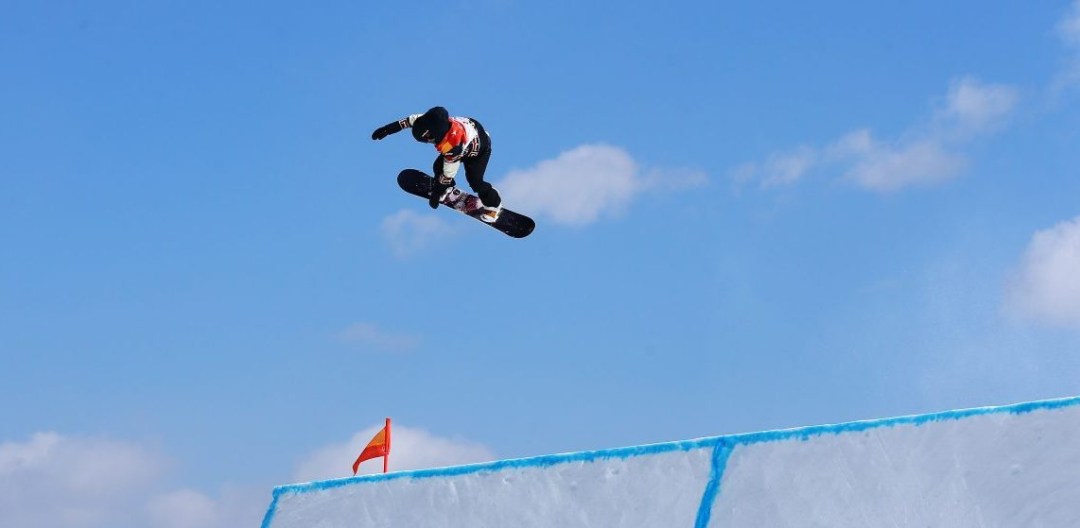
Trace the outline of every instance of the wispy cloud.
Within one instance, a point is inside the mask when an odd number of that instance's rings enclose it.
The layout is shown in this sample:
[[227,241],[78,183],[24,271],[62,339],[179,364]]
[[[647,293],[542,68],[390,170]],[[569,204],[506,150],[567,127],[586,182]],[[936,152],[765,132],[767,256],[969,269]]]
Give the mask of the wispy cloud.
[[422,251],[437,242],[455,234],[455,230],[444,220],[435,214],[422,214],[410,209],[405,209],[386,217],[379,228],[381,232],[390,245],[393,252],[397,257],[402,258],[410,256]]
[[862,130],[851,133],[838,141],[829,148],[830,157],[848,162],[848,167],[844,172],[844,178],[865,189],[880,192],[889,192],[916,185],[931,185],[947,181],[960,173],[968,163],[963,156],[946,151],[941,142],[929,139],[899,144],[882,142],[875,139],[869,130]]
[[1068,45],[1075,46],[1080,48],[1080,0],[1074,0],[1068,11],[1059,24],[1058,28],[1059,33]]
[[742,185],[757,180],[760,184],[761,188],[766,189],[793,185],[801,180],[814,165],[820,162],[820,155],[817,149],[807,146],[801,146],[790,151],[770,154],[763,162],[748,162],[731,171],[731,176],[736,183]]
[[997,131],[1005,124],[1013,111],[1018,100],[1018,92],[1014,87],[1000,84],[985,84],[972,77],[963,77],[952,82],[946,98],[946,105],[935,114],[934,121],[937,129],[928,136],[943,142],[954,141],[965,141]]
[[144,525],[156,528],[220,528],[256,525],[266,511],[266,489],[225,488],[217,499],[198,491],[187,489],[169,492],[151,498],[144,509],[147,513],[147,521]]
[[70,437],[51,432],[33,434],[26,442],[0,442],[0,526],[46,526],[60,528],[133,528],[138,527],[161,528],[223,528],[257,523],[265,509],[265,490],[253,491],[232,490],[217,499],[192,491],[162,491],[162,481],[171,463],[164,455],[136,443],[89,437]]
[[364,345],[387,351],[404,351],[412,349],[419,345],[421,339],[416,336],[387,332],[374,324],[366,322],[358,322],[339,332],[338,339],[344,343]]
[[153,483],[164,471],[167,461],[160,455],[133,444],[93,438],[70,439],[55,433],[36,433],[26,442],[11,442],[0,444],[0,526],[104,526],[118,513],[132,506],[133,500],[141,488]]
[[[392,450],[389,463],[391,471],[432,468],[496,460],[494,453],[484,445],[461,439],[452,439],[436,436],[423,429],[403,426],[394,424],[392,432]],[[352,476],[351,465],[362,449],[381,428],[381,424],[357,432],[346,442],[329,445],[319,449],[307,456],[298,464],[293,477],[295,482],[304,482]],[[361,465],[360,474],[381,472],[381,463],[369,461]]]
[[1080,236],[1080,216],[1034,234],[1021,260],[1018,271],[1008,284],[1006,299],[1006,312],[1038,322],[1052,325],[1080,327]]
[[792,186],[814,171],[826,167],[838,167],[845,180],[870,191],[885,193],[913,186],[930,186],[949,181],[962,173],[968,164],[963,148],[976,139],[992,133],[1003,127],[1017,103],[1018,95],[1015,88],[1005,85],[985,84],[969,76],[952,81],[945,99],[945,105],[920,124],[914,125],[897,138],[886,140],[876,139],[870,129],[856,129],[821,148],[801,146],[791,150],[770,154],[764,162],[748,162],[737,167],[728,173],[738,185],[756,184],[763,189]]
[[151,500],[147,507],[150,515],[159,526],[173,528],[183,528],[189,526],[210,526],[219,515],[219,505],[212,499],[201,493],[191,490],[182,490],[162,495]]
[[638,194],[647,189],[674,191],[706,184],[706,176],[700,171],[681,169],[657,169],[643,170],[630,154],[621,148],[605,145],[583,145],[561,154],[554,159],[542,161],[531,169],[511,171],[502,181],[495,184],[509,206],[532,215],[545,216],[555,223],[571,226],[581,226],[590,224],[605,216],[616,216],[626,210]]
[[1074,0],[1065,15],[1057,26],[1057,32],[1069,52],[1066,65],[1057,83],[1058,87],[1073,86],[1080,84],[1080,0]]

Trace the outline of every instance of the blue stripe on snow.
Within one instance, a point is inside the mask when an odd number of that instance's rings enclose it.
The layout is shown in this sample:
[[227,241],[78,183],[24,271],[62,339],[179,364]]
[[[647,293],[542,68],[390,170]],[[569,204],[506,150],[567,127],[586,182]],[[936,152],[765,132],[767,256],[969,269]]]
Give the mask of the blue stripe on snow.
[[499,460],[491,462],[442,468],[396,472],[384,474],[373,474],[340,479],[282,486],[275,488],[275,492],[303,493],[318,490],[330,489],[354,484],[401,479],[403,478],[420,479],[455,476],[498,471],[508,469],[548,467],[560,464],[576,462],[592,462],[604,460],[621,459],[679,451],[688,451],[712,445],[715,439],[696,440],[655,444],[631,447],[569,453],[518,459]]
[[695,528],[707,528],[711,517],[712,508],[720,489],[720,483],[724,473],[728,459],[734,447],[724,440],[720,441],[714,448],[711,464],[710,477],[704,491],[695,522]]
[[269,509],[265,515],[262,523],[260,528],[269,528],[276,512],[276,508],[280,494],[280,488],[276,488],[273,493],[273,497]]
[[[1031,402],[1005,406],[987,407],[884,419],[853,422],[756,433],[739,434],[621,448],[560,454],[450,467],[359,476],[349,478],[279,486],[274,489],[272,501],[261,528],[269,528],[280,496],[287,494],[299,494],[357,484],[362,484],[401,479],[422,479],[501,471],[506,469],[539,468],[574,462],[591,462],[614,459],[622,459],[678,451],[724,447],[723,462],[726,467],[727,456],[739,445],[795,440],[808,440],[814,437],[866,431],[871,429],[909,425],[920,426],[927,423],[961,419],[992,414],[1024,414],[1039,411],[1050,411],[1080,405],[1080,397]],[[703,526],[700,519],[708,491],[713,482],[711,474],[699,513],[697,526]],[[719,493],[719,483],[724,465],[716,476],[716,493]],[[713,496],[707,507],[710,515]]]

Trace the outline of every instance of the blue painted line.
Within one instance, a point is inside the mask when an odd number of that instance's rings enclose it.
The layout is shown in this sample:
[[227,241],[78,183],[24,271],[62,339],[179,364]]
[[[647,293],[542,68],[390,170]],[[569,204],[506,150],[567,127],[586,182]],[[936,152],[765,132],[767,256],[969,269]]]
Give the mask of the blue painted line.
[[279,490],[281,488],[276,488],[273,493],[273,497],[270,505],[261,525],[261,528],[269,528],[276,512],[278,500],[281,494]]
[[795,439],[805,441],[815,437],[865,431],[872,429],[905,425],[921,426],[928,423],[950,421],[995,414],[1027,414],[1032,412],[1057,410],[1080,405],[1080,397],[1032,402],[1004,406],[985,407],[884,419],[860,421],[839,424],[815,426],[776,431],[730,435],[722,437],[734,442],[747,445],[751,444],[791,440]]
[[713,506],[720,490],[720,485],[729,457],[735,447],[722,439],[713,449],[713,453],[711,461],[710,477],[704,491],[695,522],[695,528],[707,528],[710,520]]
[[718,468],[715,493],[719,494],[719,480],[730,452],[739,445],[796,440],[806,441],[814,437],[866,431],[873,429],[909,425],[920,426],[928,423],[955,420],[994,414],[1024,414],[1040,411],[1051,411],[1080,405],[1080,397],[1074,397],[991,407],[986,407],[876,420],[870,420],[756,433],[738,434],[640,446],[559,454],[450,467],[359,476],[347,478],[274,487],[272,502],[261,528],[269,528],[280,497],[286,494],[300,494],[352,485],[404,479],[425,479],[495,472],[508,469],[541,468],[570,463],[588,463],[605,460],[622,459],[679,451],[686,451],[724,446],[724,450],[714,451],[714,464],[719,463],[715,456],[722,456],[723,465]]
[[716,438],[654,444],[631,447],[560,454],[517,459],[511,459],[451,467],[358,476],[339,479],[275,487],[275,492],[288,493],[304,493],[319,490],[331,489],[355,484],[405,479],[422,479],[494,472],[509,469],[532,468],[542,468],[561,464],[579,462],[593,462],[605,460],[622,459],[680,451],[688,451],[714,445]]

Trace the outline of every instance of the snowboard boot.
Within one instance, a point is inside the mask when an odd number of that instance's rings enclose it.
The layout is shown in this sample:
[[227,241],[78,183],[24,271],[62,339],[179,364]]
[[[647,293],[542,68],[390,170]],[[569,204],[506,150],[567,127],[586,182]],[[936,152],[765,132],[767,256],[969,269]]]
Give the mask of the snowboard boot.
[[487,223],[493,223],[497,221],[502,211],[502,206],[501,205],[493,207],[487,206],[483,206],[480,208],[481,212],[479,219]]
[[[501,198],[494,187],[490,187],[486,190],[479,193],[482,207],[481,208],[482,213],[478,218],[487,223],[492,223],[496,222],[500,215],[502,210],[501,202]],[[486,205],[490,203],[497,204],[493,206]]]

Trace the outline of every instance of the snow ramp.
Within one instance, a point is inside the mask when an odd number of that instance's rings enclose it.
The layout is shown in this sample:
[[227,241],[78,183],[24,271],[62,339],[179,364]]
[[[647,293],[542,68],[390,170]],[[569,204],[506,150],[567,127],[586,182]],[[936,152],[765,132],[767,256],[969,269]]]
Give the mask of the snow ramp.
[[536,457],[444,468],[373,475],[276,487],[262,526],[268,528],[393,527],[459,528],[600,528],[659,528],[910,527],[914,528],[979,527],[1080,527],[1080,397],[913,416]]

